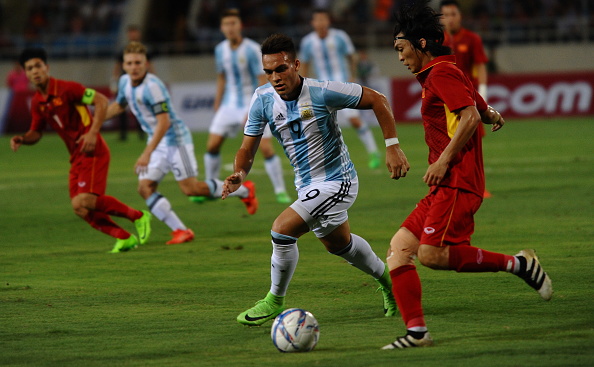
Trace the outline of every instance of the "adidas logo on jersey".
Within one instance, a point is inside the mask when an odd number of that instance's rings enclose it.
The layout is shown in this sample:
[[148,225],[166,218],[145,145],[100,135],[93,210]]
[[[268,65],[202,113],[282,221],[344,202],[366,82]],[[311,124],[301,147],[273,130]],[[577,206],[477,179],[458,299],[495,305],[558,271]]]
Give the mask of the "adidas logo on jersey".
[[285,120],[285,118],[283,114],[281,113],[280,113],[275,117],[275,121]]

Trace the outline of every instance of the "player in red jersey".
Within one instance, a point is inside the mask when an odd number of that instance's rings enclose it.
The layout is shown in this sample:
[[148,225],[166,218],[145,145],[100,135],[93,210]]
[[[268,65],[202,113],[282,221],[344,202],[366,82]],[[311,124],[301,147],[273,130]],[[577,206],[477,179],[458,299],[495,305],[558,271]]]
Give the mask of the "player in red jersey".
[[[78,83],[57,79],[50,77],[46,51],[42,49],[25,49],[20,56],[20,61],[31,83],[35,85],[37,90],[31,102],[32,123],[29,131],[23,135],[12,137],[10,143],[12,150],[16,152],[22,145],[31,145],[37,143],[40,139],[47,123],[58,133],[65,143],[70,155],[69,187],[71,202],[74,212],[96,229],[117,239],[111,252],[116,253],[129,250],[147,242],[151,229],[150,224],[151,214],[146,211],[139,211],[124,204],[115,198],[105,194],[110,154],[109,149],[99,132],[105,117],[109,100],[103,95]],[[134,222],[139,234],[139,238],[129,233],[112,221],[111,216],[122,217]],[[96,108],[93,116],[89,113],[88,105],[92,105]]]
[[450,47],[456,56],[456,64],[472,82],[474,86],[486,101],[487,92],[487,77],[488,77],[486,65],[488,58],[484,50],[481,37],[477,34],[467,29],[462,27],[462,16],[458,1],[454,0],[443,0],[440,4],[440,10],[442,14],[442,21],[445,31],[444,45]]
[[[443,44],[451,49],[456,57],[456,64],[472,82],[474,86],[486,102],[487,99],[487,80],[488,76],[486,64],[489,61],[484,49],[481,37],[477,34],[467,29],[462,27],[462,16],[460,7],[458,1],[454,0],[442,0],[440,3],[440,10],[442,14],[441,20],[445,30],[444,35],[445,36]],[[481,136],[485,136],[485,132],[483,127],[479,124],[479,129]],[[483,196],[487,198],[492,196],[490,192],[485,189]]]
[[426,327],[421,301],[421,283],[415,266],[414,257],[418,257],[421,264],[434,269],[462,272],[489,272],[506,271],[521,277],[546,300],[551,300],[552,288],[550,279],[543,270],[533,250],[523,250],[514,256],[491,252],[470,245],[470,239],[474,229],[474,215],[483,201],[484,179],[481,139],[477,126],[482,122],[492,125],[492,131],[498,131],[505,123],[500,114],[487,104],[473,87],[471,82],[455,64],[455,58],[448,47],[443,46],[443,29],[439,22],[439,16],[423,0],[410,6],[404,6],[397,15],[394,31],[394,48],[398,52],[399,60],[416,76],[422,87],[422,114],[426,141],[429,148],[429,166],[422,180],[431,188],[428,195],[420,201],[391,240],[387,260],[393,284],[393,291],[400,311],[407,328],[407,333],[382,349],[392,349],[432,345],[433,341]]

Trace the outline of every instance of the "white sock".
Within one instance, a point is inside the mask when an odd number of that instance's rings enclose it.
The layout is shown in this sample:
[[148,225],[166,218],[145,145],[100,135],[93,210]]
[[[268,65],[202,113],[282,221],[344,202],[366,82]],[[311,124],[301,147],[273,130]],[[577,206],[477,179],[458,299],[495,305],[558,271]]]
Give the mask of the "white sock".
[[221,157],[219,153],[215,154],[209,153],[208,152],[204,155],[205,177],[206,180],[213,179],[218,179],[220,174],[221,162]]
[[351,233],[351,242],[345,249],[333,254],[341,257],[355,267],[377,279],[381,278],[385,270],[385,264],[373,251],[370,245],[366,240],[359,236]]
[[292,237],[276,233],[271,231],[273,237],[272,241],[273,251],[271,258],[271,285],[270,292],[277,296],[285,296],[288,287],[298,262],[299,254],[297,243],[297,238]]
[[360,139],[364,145],[368,153],[374,153],[378,152],[378,148],[371,130],[369,128],[366,123],[363,123],[360,128],[356,130]]
[[[206,181],[210,191],[210,195],[213,197],[220,198],[222,195],[223,184],[224,184],[222,180],[216,179],[210,179]],[[239,189],[229,195],[229,197],[237,196],[241,198],[245,198],[249,195],[249,191],[246,187],[242,185]]]
[[283,172],[280,158],[276,154],[270,158],[265,159],[265,169],[267,173],[274,188],[275,194],[286,192],[285,181],[284,183]]
[[157,192],[155,192],[145,201],[150,210],[152,214],[167,225],[172,231],[179,229],[186,230],[187,228],[172,209],[169,201],[163,196]]

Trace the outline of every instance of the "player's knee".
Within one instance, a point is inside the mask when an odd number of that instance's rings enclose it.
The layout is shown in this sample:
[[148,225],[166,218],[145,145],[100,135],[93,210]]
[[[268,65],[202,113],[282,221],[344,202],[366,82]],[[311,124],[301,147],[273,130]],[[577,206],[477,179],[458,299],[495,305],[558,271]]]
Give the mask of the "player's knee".
[[418,250],[417,255],[420,263],[425,266],[434,269],[446,269],[448,261],[446,252],[448,247],[438,247],[427,245],[421,245]]
[[80,197],[76,197],[71,200],[71,202],[72,208],[74,213],[78,216],[82,218],[83,218],[87,215],[88,211],[83,205],[83,203]]
[[390,243],[390,247],[387,252],[387,260],[391,268],[394,268],[406,265],[414,265],[414,261],[418,247],[418,240],[411,233],[404,229],[400,229],[393,237]]

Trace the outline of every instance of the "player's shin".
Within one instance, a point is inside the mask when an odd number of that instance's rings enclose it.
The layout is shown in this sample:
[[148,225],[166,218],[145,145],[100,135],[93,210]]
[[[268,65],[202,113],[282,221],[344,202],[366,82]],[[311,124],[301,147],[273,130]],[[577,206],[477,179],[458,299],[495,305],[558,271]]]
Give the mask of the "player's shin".
[[297,238],[281,234],[271,231],[273,251],[271,258],[271,284],[270,293],[276,296],[285,296],[289,284],[291,280],[299,259],[299,253],[297,243]]
[[146,200],[146,204],[153,215],[163,222],[173,231],[180,229],[185,231],[187,228],[172,209],[170,202],[163,196],[159,193],[155,192]]
[[459,272],[491,272],[506,271],[510,262],[513,263],[513,256],[488,251],[468,245],[449,246],[449,269]]
[[385,271],[385,265],[381,259],[375,254],[367,241],[358,235],[351,233],[351,242],[343,249],[337,252],[331,253],[343,258],[352,265],[362,271],[372,276],[376,279],[380,279]]

